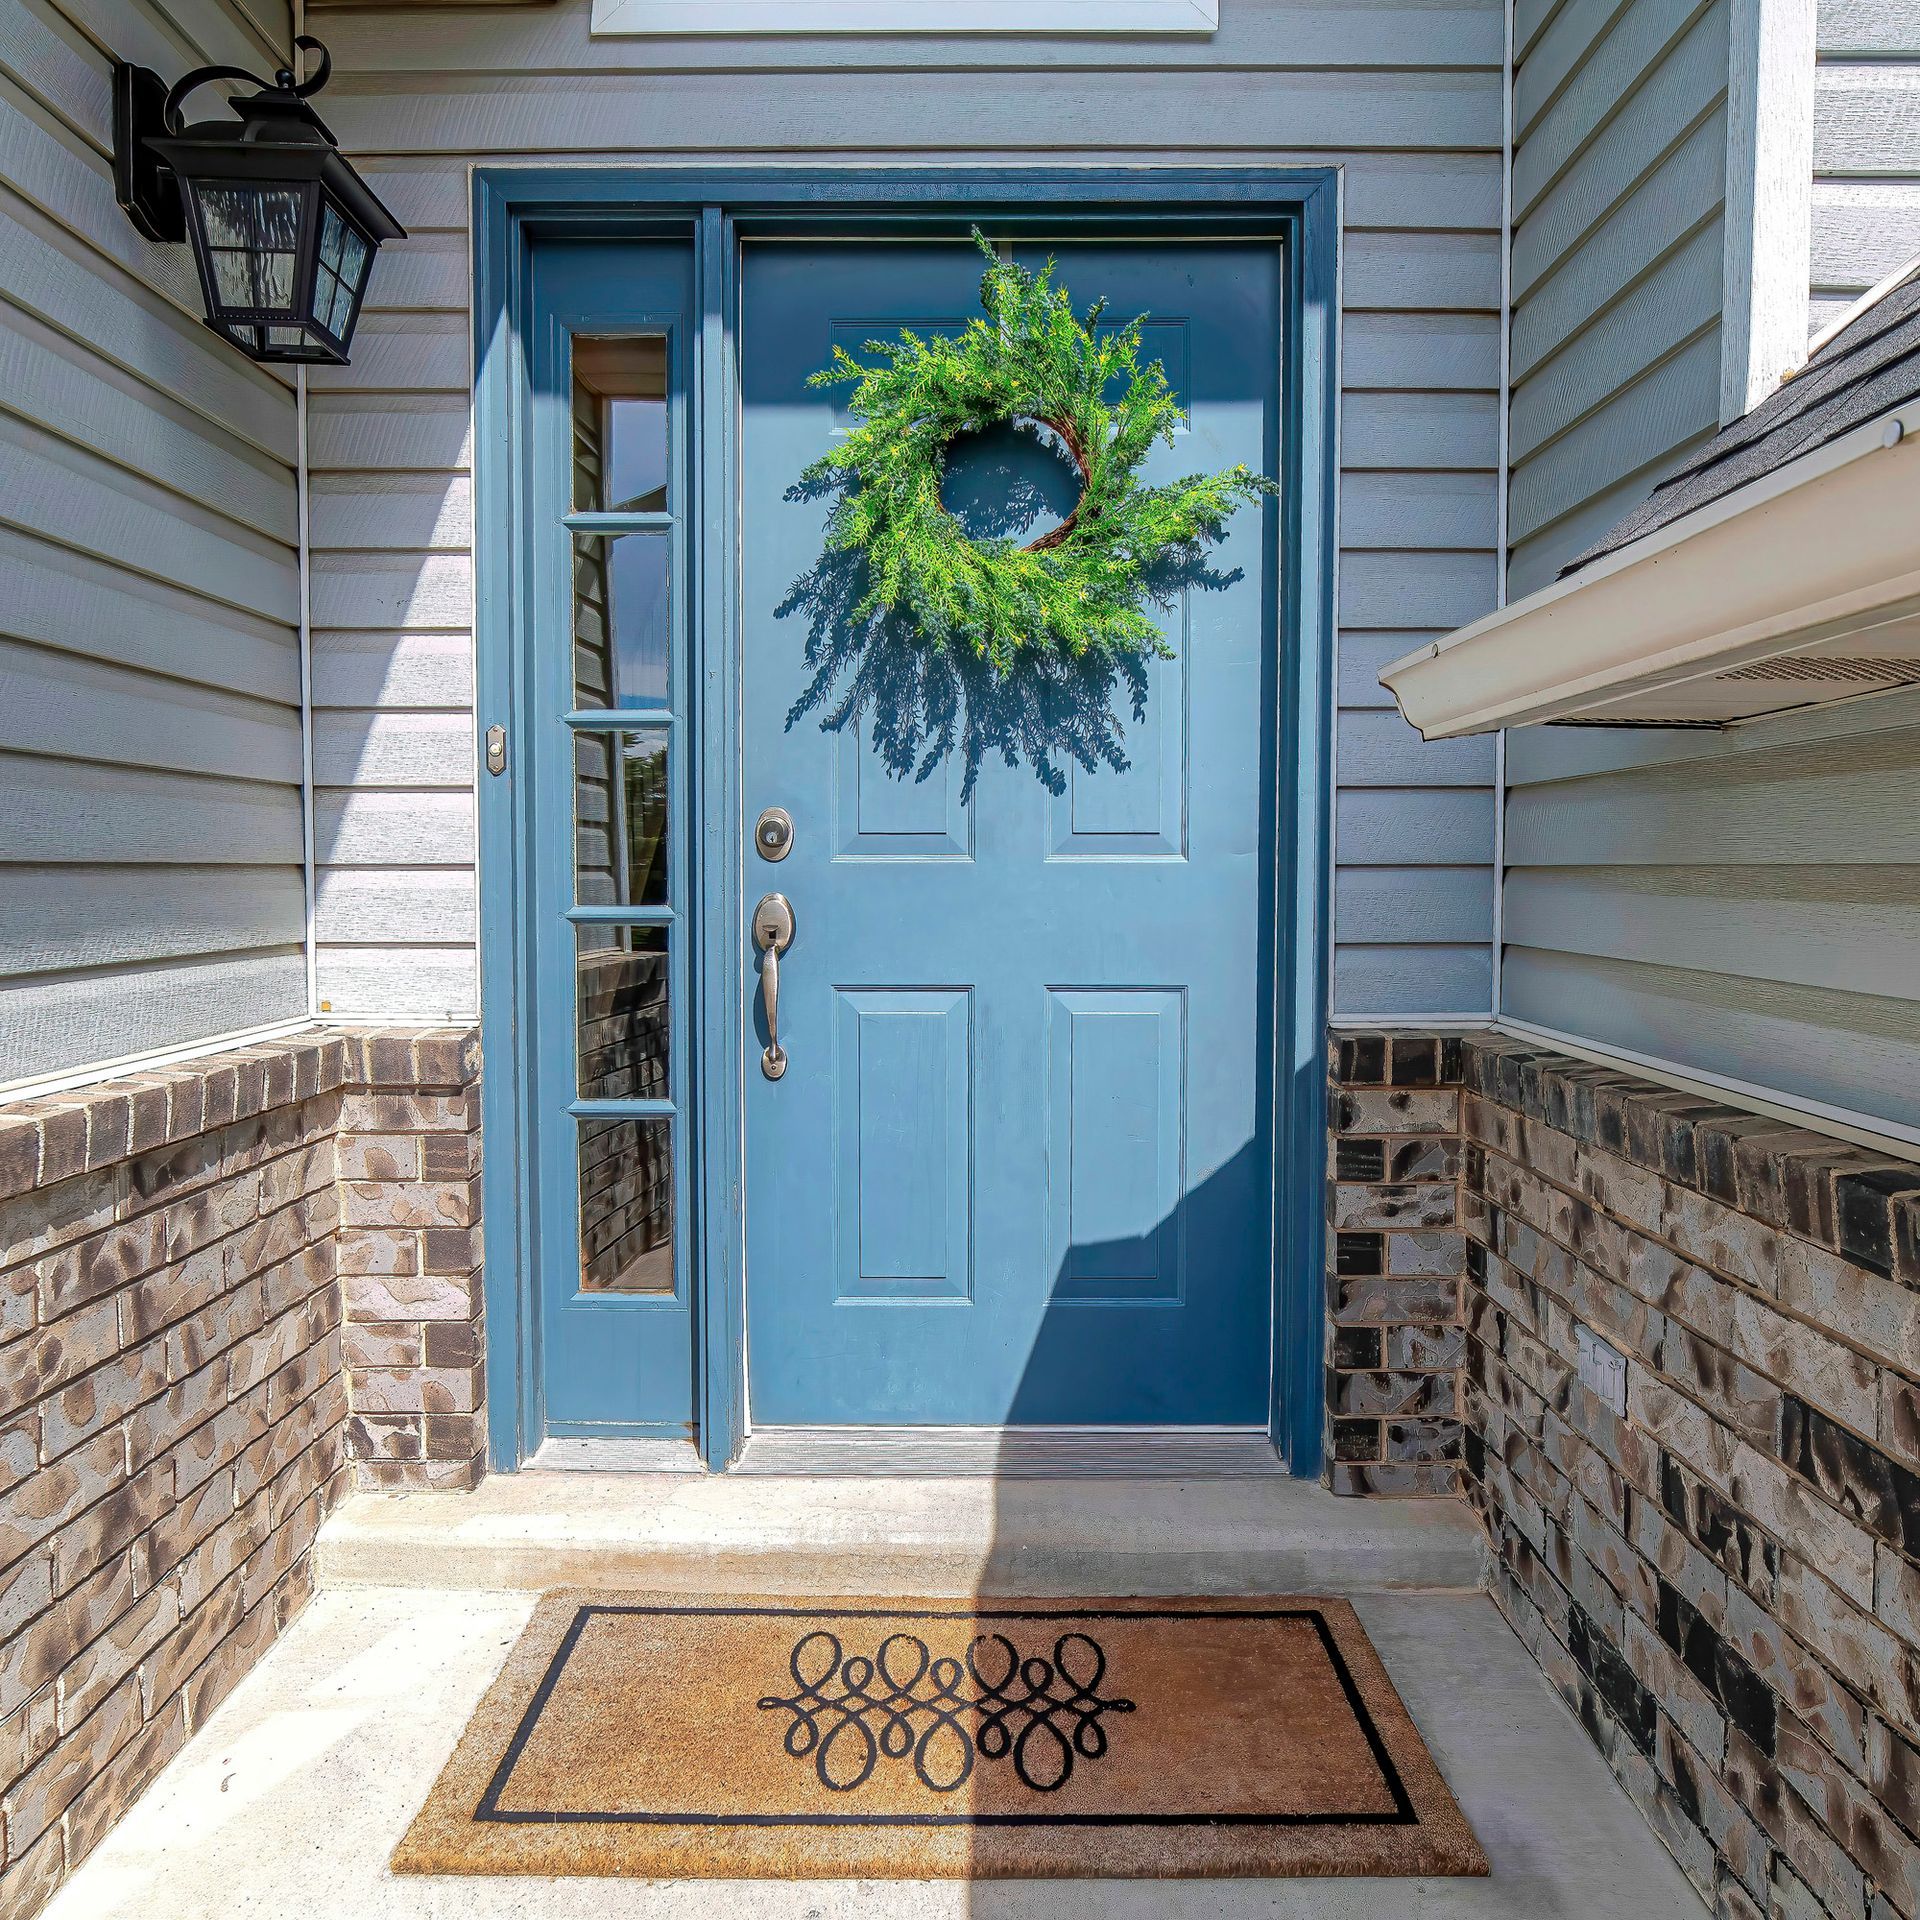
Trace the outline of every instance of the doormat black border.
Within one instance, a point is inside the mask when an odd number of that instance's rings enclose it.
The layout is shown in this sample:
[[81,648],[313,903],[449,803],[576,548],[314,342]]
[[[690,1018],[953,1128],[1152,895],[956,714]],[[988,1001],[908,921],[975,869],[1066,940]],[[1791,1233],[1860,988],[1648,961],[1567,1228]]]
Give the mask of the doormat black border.
[[[1169,1608],[958,1608],[943,1610],[793,1605],[691,1606],[591,1603],[581,1603],[532,1696],[472,1817],[483,1823],[747,1827],[1355,1827],[1419,1825],[1419,1817],[1323,1613],[1317,1608],[1249,1609]],[[872,1814],[506,1809],[498,1803],[586,1626],[596,1614],[714,1618],[775,1617],[850,1620],[886,1619],[947,1621],[1180,1620],[1310,1621],[1394,1803],[1394,1812],[1336,1811],[1277,1814],[1220,1813],[1060,1813]]]

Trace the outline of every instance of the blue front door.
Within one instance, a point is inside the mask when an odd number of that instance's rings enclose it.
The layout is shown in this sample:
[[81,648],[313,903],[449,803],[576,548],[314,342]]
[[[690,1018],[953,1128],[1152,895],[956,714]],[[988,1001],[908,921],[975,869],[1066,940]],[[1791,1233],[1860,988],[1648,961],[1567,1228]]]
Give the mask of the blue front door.
[[[742,767],[745,820],[783,808],[794,825],[785,859],[744,852],[746,909],[776,891],[791,905],[794,938],[779,958],[778,1022],[786,1073],[763,1077],[764,1005],[746,1051],[747,1330],[751,1420],[770,1423],[1266,1425],[1270,1399],[1274,1170],[1271,1152],[1277,513],[1250,507],[1165,621],[1175,657],[1146,664],[1140,681],[1009,689],[947,674],[906,646],[848,653],[834,618],[848,584],[820,555],[826,503],[794,485],[843,422],[844,391],[807,387],[835,344],[961,326],[977,309],[980,256],[964,243],[747,242],[740,298]],[[1150,478],[1246,464],[1277,473],[1282,260],[1273,241],[1098,242],[1015,250],[1036,267],[1049,251],[1080,306],[1105,295],[1116,318],[1151,313],[1145,337],[1191,419],[1175,445],[1154,450]],[[1007,511],[1064,514],[1060,465],[1022,439],[956,449],[948,503],[981,531],[1004,530]],[[1101,757],[1108,715],[1120,721],[1118,752]]]

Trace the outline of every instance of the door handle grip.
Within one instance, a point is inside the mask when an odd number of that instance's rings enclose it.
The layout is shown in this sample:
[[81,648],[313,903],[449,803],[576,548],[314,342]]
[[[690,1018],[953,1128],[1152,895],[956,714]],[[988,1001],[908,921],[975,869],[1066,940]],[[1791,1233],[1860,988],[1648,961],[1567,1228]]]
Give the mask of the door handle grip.
[[779,959],[794,937],[794,920],[790,904],[782,894],[771,893],[763,897],[755,909],[752,924],[753,942],[762,955],[760,984],[769,1040],[762,1053],[762,1070],[767,1079],[778,1080],[786,1070],[789,1058],[778,1037]]

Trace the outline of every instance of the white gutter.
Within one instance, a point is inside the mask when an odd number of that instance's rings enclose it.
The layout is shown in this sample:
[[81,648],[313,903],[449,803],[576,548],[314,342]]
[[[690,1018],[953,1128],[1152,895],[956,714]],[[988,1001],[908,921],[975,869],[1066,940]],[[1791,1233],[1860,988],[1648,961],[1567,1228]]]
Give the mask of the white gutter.
[[1554,719],[1612,719],[1628,696],[1697,680],[1920,609],[1920,401],[1912,401],[1543,589],[1395,662],[1379,676],[1423,738],[1439,739]]

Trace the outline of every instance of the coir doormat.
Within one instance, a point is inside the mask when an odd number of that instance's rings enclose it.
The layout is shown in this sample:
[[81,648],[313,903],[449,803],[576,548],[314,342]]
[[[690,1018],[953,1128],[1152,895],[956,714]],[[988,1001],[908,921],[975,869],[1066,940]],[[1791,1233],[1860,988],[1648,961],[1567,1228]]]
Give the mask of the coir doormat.
[[1349,1605],[1338,1600],[789,1600],[562,1593],[544,1599],[393,1859],[400,1872],[671,1877],[926,1878],[1484,1874],[1487,1863]]

